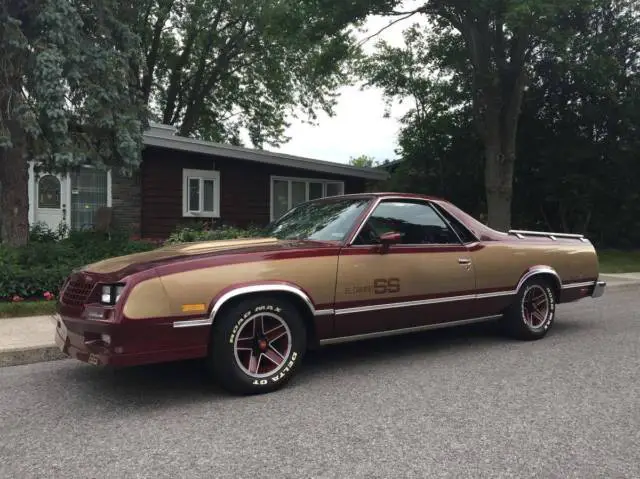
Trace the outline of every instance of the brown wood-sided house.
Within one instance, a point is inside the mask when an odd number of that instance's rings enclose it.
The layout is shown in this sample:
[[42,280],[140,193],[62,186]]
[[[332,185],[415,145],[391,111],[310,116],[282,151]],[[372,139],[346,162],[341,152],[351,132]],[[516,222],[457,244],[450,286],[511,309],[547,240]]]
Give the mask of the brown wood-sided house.
[[368,182],[387,179],[386,170],[354,167],[349,165],[215,143],[177,136],[173,127],[162,125],[153,125],[144,135],[144,146],[141,168],[131,176],[122,176],[113,171],[104,171],[89,167],[82,167],[66,175],[34,174],[34,166],[30,165],[29,186],[29,220],[31,224],[41,222],[55,230],[61,222],[75,230],[90,228],[95,224],[97,211],[102,207],[111,207],[114,227],[126,229],[133,235],[157,239],[165,238],[179,226],[204,220],[243,227],[251,225],[264,225],[303,201],[333,195],[363,192]]

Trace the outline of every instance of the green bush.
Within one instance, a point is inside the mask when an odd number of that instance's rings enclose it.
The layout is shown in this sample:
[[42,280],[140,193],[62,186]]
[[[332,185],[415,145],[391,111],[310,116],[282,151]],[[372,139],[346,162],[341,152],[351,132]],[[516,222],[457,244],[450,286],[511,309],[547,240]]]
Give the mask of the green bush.
[[[48,291],[57,295],[64,280],[73,269],[108,258],[152,250],[159,245],[143,240],[131,240],[128,235],[122,232],[115,232],[108,236],[103,233],[92,231],[53,231],[42,225],[35,225],[31,228],[29,245],[17,248],[13,248],[0,244],[0,300],[10,300],[16,295],[22,298],[42,298],[44,293]],[[223,240],[261,236],[261,230],[255,226],[245,229],[229,226],[223,226],[209,230],[206,225],[193,225],[176,230],[164,244],[173,244],[200,241]]]
[[250,227],[246,229],[239,228],[232,226],[221,226],[214,229],[208,229],[189,226],[178,229],[171,234],[165,244],[173,244],[203,241],[207,241],[224,240],[246,238],[258,237],[262,236],[262,230],[257,227]]
[[32,227],[29,245],[16,248],[0,245],[0,300],[9,300],[16,295],[22,298],[41,298],[46,291],[57,295],[61,284],[73,269],[107,258],[152,250],[157,245],[144,241],[132,241],[123,233],[114,233],[109,237],[103,233],[89,231],[85,232],[53,232],[40,225]]

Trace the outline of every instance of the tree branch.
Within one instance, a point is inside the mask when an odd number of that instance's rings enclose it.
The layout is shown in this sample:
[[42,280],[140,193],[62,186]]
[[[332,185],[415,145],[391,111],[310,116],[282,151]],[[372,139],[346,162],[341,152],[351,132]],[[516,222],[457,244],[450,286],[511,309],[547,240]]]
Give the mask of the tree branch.
[[423,10],[422,8],[411,12],[406,13],[405,15],[391,22],[374,33],[368,36],[364,39],[358,43],[358,47],[362,46],[369,41],[394,25],[415,15],[422,12]]
[[386,16],[401,16],[418,13],[424,13],[427,11],[428,7],[426,4],[414,10],[399,12],[401,11],[393,11],[383,14]]
[[161,40],[162,36],[162,32],[173,7],[174,0],[169,0],[166,5],[162,5],[163,9],[158,13],[158,17],[154,26],[153,32],[152,43],[146,59],[146,64],[147,70],[143,76],[142,89],[143,97],[147,103],[150,97],[154,74],[158,59]]

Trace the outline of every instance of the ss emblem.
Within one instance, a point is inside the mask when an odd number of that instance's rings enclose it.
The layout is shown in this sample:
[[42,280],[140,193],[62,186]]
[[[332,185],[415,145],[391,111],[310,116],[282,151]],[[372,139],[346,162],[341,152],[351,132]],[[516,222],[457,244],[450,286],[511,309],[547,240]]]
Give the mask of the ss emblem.
[[400,291],[400,278],[378,278],[374,280],[374,290],[375,294],[383,294],[396,293]]

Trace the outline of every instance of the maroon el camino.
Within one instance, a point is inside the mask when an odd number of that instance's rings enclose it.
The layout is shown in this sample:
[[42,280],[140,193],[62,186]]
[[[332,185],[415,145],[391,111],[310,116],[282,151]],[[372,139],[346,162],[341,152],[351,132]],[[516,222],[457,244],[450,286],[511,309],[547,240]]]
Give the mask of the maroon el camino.
[[56,340],[63,353],[94,365],[126,366],[204,357],[222,386],[236,393],[268,392],[285,385],[302,362],[306,350],[322,345],[493,320],[498,321],[507,334],[525,341],[543,338],[555,322],[555,305],[602,295],[606,284],[599,280],[597,255],[592,244],[581,235],[525,231],[498,232],[485,226],[445,200],[410,194],[380,193],[337,196],[299,205],[266,228],[264,237],[183,244],[97,262],[74,272],[64,283],[59,300]]

